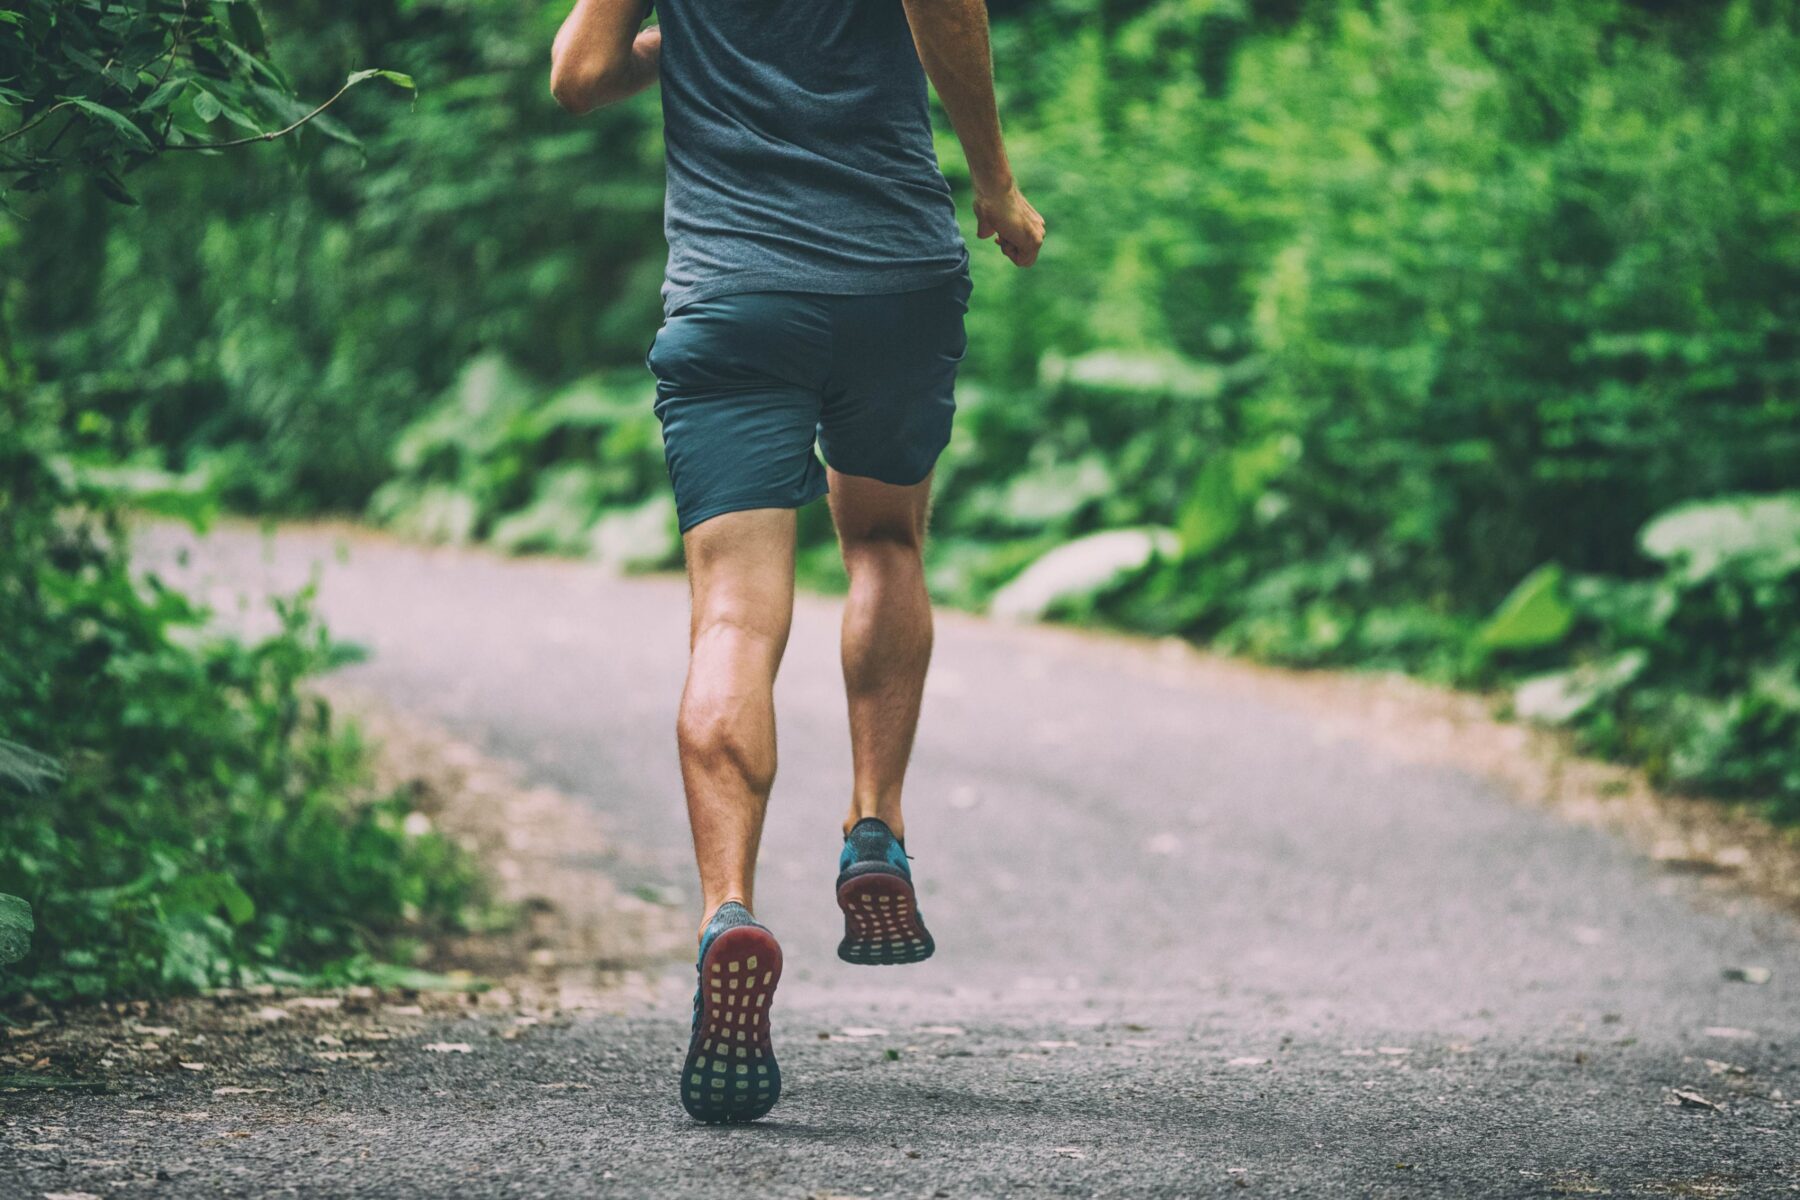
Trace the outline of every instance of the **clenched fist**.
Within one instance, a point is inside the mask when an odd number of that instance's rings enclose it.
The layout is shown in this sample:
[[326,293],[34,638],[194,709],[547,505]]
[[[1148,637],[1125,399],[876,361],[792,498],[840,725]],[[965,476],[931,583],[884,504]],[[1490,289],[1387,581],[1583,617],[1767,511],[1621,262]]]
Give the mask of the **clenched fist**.
[[984,240],[994,236],[1008,258],[1021,268],[1030,267],[1037,259],[1046,231],[1045,221],[1014,184],[1009,184],[1004,190],[989,194],[977,191],[974,202],[974,209],[978,224],[977,236]]

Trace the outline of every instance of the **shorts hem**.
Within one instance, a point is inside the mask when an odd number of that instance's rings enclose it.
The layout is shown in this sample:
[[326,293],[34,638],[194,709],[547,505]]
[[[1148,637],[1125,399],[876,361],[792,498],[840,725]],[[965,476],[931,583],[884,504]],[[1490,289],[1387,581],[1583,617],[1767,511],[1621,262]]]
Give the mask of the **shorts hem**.
[[847,470],[834,464],[821,447],[821,456],[827,468],[847,477],[872,480],[889,486],[902,487],[913,487],[923,482],[932,475],[944,448],[940,448],[923,471],[911,478],[900,478],[869,472]]
[[679,532],[684,535],[699,524],[718,516],[734,512],[762,509],[798,509],[815,502],[828,494],[828,486],[821,480],[816,488],[810,488],[799,500],[788,496],[772,496],[765,494],[752,494],[703,506],[695,515],[678,514]]

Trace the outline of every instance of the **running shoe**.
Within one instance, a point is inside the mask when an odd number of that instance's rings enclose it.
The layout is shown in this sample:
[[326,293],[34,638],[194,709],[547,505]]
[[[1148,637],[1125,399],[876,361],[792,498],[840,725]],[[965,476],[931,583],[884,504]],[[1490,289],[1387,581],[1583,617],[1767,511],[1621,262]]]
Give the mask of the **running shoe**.
[[782,970],[782,950],[771,932],[755,920],[744,906],[734,901],[722,904],[705,929],[697,962],[698,982],[690,1043],[682,1071],[680,1090],[683,1106],[694,1119],[710,1124],[752,1121],[768,1113],[780,1097],[781,1078],[770,1038],[771,1001]]
[[930,957],[936,946],[921,917],[903,844],[882,820],[864,817],[846,834],[837,881],[837,901],[845,917],[845,935],[838,948],[839,958],[854,965],[884,965],[920,962]]

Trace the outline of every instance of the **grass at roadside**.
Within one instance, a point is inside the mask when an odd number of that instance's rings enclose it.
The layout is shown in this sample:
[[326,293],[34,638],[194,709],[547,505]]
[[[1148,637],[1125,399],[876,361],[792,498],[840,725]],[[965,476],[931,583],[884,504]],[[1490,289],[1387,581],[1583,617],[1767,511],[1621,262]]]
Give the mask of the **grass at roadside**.
[[84,1004],[14,1001],[0,1043],[0,1092],[117,1091],[160,1087],[157,1081],[192,1074],[220,1097],[309,1090],[308,1076],[385,1069],[405,1059],[529,1039],[586,1011],[628,1012],[668,999],[656,990],[662,964],[692,952],[686,911],[620,891],[594,865],[608,850],[587,805],[549,788],[527,786],[514,766],[488,757],[431,722],[400,712],[333,678],[306,684],[306,695],[328,703],[341,721],[365,737],[374,794],[407,796],[416,829],[428,826],[464,850],[492,882],[494,897],[518,919],[477,931],[446,930],[420,942],[425,970],[320,974],[297,983],[252,982],[179,996],[132,996]]

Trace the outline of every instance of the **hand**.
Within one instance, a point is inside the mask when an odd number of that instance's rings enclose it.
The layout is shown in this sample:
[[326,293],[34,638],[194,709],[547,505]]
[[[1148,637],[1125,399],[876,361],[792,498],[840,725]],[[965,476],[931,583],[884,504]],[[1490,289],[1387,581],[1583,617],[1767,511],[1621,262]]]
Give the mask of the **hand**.
[[1045,221],[1014,184],[1009,184],[1003,191],[987,194],[978,190],[973,204],[978,223],[977,234],[979,239],[997,238],[998,245],[1011,261],[1021,268],[1030,267],[1037,259],[1046,231]]
[[634,54],[649,65],[659,66],[663,38],[660,25],[653,25],[638,32],[633,43]]

